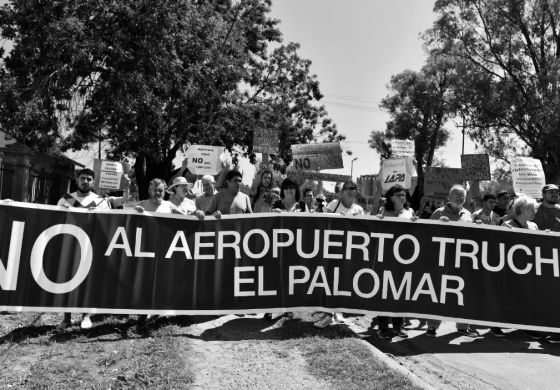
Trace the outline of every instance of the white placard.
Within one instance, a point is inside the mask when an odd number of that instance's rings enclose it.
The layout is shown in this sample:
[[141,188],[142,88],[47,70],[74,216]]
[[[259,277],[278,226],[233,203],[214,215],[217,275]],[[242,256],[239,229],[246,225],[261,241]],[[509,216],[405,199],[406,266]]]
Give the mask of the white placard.
[[94,167],[95,177],[94,188],[98,189],[111,191],[123,189],[123,183],[122,179],[124,172],[123,164],[119,162],[113,161],[94,159]]
[[220,156],[224,151],[224,147],[203,145],[191,145],[184,155],[188,162],[187,167],[192,174],[199,175],[205,175],[207,174],[214,175],[218,174],[221,168],[221,161]]
[[546,183],[545,177],[541,161],[533,158],[525,157],[516,157],[511,160],[511,168],[514,191],[519,194],[523,194],[537,199],[542,197],[542,189]]
[[391,157],[394,158],[407,157],[414,158],[415,152],[415,145],[414,141],[410,140],[396,139],[392,139],[388,142],[391,146]]
[[407,168],[407,162],[405,158],[401,158],[399,159],[387,159],[383,161],[381,169],[381,174],[380,176],[382,184],[382,189],[384,193],[386,191],[394,185],[398,184],[405,188],[410,188],[411,184],[411,177],[410,173]]

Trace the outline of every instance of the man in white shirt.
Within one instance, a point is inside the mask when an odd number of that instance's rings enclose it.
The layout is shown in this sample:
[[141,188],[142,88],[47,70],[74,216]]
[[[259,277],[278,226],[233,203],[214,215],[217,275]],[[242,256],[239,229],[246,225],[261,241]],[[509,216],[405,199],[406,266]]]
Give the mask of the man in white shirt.
[[[58,201],[57,205],[68,208],[83,208],[103,210],[109,210],[110,206],[106,199],[96,194],[92,191],[95,178],[95,172],[89,168],[85,168],[78,172],[76,182],[78,187],[78,191],[66,194]],[[62,330],[71,325],[71,313],[64,313],[63,321],[57,326],[57,330]],[[83,314],[81,324],[81,329],[88,329],[92,327],[91,319],[89,314]]]

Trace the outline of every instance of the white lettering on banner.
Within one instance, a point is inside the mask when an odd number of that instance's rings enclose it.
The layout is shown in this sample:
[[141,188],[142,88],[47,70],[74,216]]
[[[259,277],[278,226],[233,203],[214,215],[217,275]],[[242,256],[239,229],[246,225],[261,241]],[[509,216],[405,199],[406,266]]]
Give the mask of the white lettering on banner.
[[342,259],[344,255],[340,254],[330,253],[329,251],[331,247],[341,247],[343,246],[342,242],[337,242],[331,241],[331,236],[343,236],[345,232],[341,230],[324,230],[324,240],[323,244],[324,250],[324,258],[329,259]]
[[214,260],[214,254],[208,254],[204,255],[200,253],[200,248],[214,248],[214,242],[209,242],[203,243],[201,240],[202,237],[214,237],[216,233],[212,232],[198,232],[195,235],[195,245],[194,258],[197,260]]
[[[32,249],[30,263],[32,274],[38,285],[46,291],[55,294],[61,294],[70,292],[79,286],[87,276],[91,267],[93,254],[93,248],[88,235],[84,230],[75,225],[59,224],[51,227],[42,232],[38,237],[35,242]],[[46,247],[50,240],[56,236],[63,234],[72,235],[78,242],[80,246],[80,255],[78,268],[74,276],[69,281],[62,283],[56,283],[47,278],[44,272],[43,265],[43,257]]]
[[241,267],[234,267],[234,297],[251,296],[255,296],[255,291],[241,291],[241,284],[254,284],[254,278],[241,278],[240,275],[243,272],[255,272],[255,266],[245,266]]
[[[399,262],[406,265],[411,264],[419,257],[420,251],[420,244],[417,238],[409,234],[405,234],[398,237],[395,241],[393,248],[393,254],[395,259]],[[414,251],[410,259],[406,259],[402,258],[400,254],[400,244],[404,239],[409,240],[413,243],[414,247]]]
[[[166,260],[167,259],[171,258],[172,254],[176,252],[183,252],[186,259],[192,259],[192,255],[188,246],[184,231],[177,231],[176,235],[175,235],[171,244],[165,256]],[[181,246],[177,246],[180,240]]]
[[0,287],[4,290],[16,290],[18,274],[19,274],[19,268],[25,223],[18,221],[13,221],[11,234],[9,251],[6,266],[5,268],[0,258]]
[[[221,260],[224,258],[224,248],[232,248],[234,251],[236,260],[241,258],[240,248],[239,245],[241,240],[241,236],[239,232],[235,231],[218,231],[218,259]],[[225,242],[224,239],[225,236],[234,236],[234,242]]]

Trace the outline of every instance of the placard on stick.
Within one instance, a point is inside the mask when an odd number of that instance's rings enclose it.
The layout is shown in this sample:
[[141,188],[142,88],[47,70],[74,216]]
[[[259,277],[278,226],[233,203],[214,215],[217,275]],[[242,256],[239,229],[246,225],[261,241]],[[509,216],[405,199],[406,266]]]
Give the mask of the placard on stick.
[[461,166],[465,171],[465,180],[470,181],[491,180],[489,154],[465,154],[461,156]]
[[546,183],[545,177],[541,161],[537,159],[526,157],[516,157],[511,160],[511,168],[514,191],[517,193],[523,194],[537,199],[542,197],[542,189]]
[[424,195],[427,201],[444,201],[448,198],[449,191],[453,185],[460,184],[462,185],[465,179],[465,170],[462,168],[427,167],[426,170],[424,180]]
[[192,174],[199,175],[215,175],[219,173],[221,168],[221,161],[220,156],[224,151],[224,147],[219,146],[199,145],[191,145],[185,154],[185,158],[188,159],[187,167]]
[[329,181],[334,182],[345,182],[351,180],[350,176],[346,175],[343,175],[326,173],[310,171],[303,171],[291,169],[287,171],[287,175],[291,178],[301,179],[306,180]]
[[277,154],[279,150],[279,142],[278,131],[274,129],[261,129],[263,128],[254,130],[253,137],[253,151],[258,153]]
[[342,157],[342,150],[338,142],[332,143],[297,144],[291,146],[293,161],[293,165],[292,169],[297,170],[309,170],[332,169],[344,168]]
[[415,150],[415,145],[414,141],[410,140],[398,139],[392,139],[388,141],[391,147],[391,158],[395,158],[406,157],[414,158]]
[[94,189],[105,191],[116,191],[124,189],[125,180],[123,180],[123,176],[127,171],[120,162],[97,159],[94,159],[93,169],[95,173]]

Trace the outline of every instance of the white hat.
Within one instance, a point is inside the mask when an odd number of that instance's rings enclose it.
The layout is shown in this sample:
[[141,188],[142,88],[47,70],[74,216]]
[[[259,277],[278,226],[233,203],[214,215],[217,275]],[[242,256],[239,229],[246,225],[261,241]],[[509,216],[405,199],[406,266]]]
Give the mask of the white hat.
[[178,186],[182,185],[189,186],[193,186],[182,176],[181,176],[174,178],[171,185],[167,188],[166,192],[170,194],[173,194],[172,188]]

